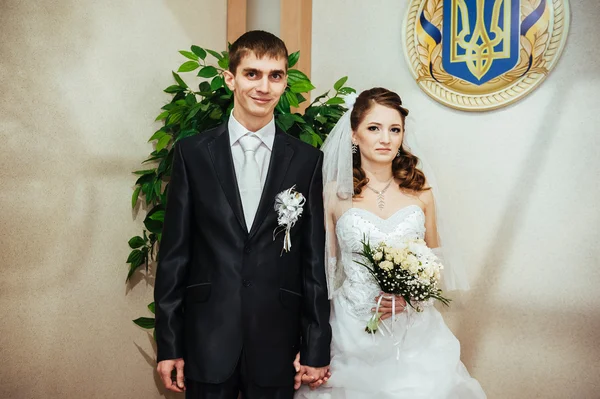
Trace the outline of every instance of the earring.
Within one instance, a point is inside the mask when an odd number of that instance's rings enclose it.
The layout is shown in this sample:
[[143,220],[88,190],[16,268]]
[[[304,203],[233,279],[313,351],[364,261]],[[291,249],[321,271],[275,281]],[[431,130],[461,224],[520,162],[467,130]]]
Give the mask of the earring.
[[398,150],[396,157],[400,157],[401,155],[401,146]]
[[357,143],[356,145],[353,141],[352,146],[352,153],[355,154],[358,152],[358,148]]

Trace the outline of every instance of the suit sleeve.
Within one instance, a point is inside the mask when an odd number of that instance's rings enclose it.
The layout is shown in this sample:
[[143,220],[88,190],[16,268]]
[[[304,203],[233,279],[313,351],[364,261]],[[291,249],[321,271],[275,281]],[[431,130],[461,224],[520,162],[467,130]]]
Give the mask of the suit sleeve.
[[179,358],[183,358],[183,297],[185,289],[185,280],[191,257],[191,240],[192,206],[190,183],[188,177],[181,149],[181,143],[176,143],[174,151],[171,176],[167,196],[167,201],[163,229],[158,258],[158,265],[154,292],[156,320],[155,325],[157,345],[157,361]]
[[300,353],[301,364],[313,367],[324,367],[330,363],[331,328],[329,323],[330,307],[328,298],[324,259],[325,243],[322,170],[323,154],[320,153],[313,172],[306,201],[303,228],[303,246],[302,251],[303,283],[304,293],[303,297],[302,328],[302,341]]

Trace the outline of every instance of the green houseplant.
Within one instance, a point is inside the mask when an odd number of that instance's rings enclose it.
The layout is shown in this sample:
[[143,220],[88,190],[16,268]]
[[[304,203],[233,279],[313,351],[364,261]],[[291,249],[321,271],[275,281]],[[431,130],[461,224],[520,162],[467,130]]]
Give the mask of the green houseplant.
[[[142,164],[148,167],[133,172],[137,177],[131,202],[133,209],[139,204],[146,210],[142,234],[131,238],[128,243],[131,250],[126,262],[129,266],[127,283],[136,272],[148,271],[149,265],[156,260],[165,213],[166,194],[171,171],[174,143],[183,138],[198,134],[227,121],[233,106],[233,94],[224,83],[223,72],[229,66],[229,55],[227,51],[219,52],[193,45],[189,51],[181,50],[181,54],[188,59],[173,73],[174,83],[163,91],[172,95],[171,101],[163,107],[155,121],[163,121],[163,126],[154,133],[148,141],[154,144],[154,149]],[[275,110],[276,125],[289,134],[316,147],[320,146],[328,133],[345,111],[343,95],[356,92],[353,88],[345,86],[348,77],[343,77],[334,84],[332,89],[314,99],[305,109],[303,114],[293,111],[307,101],[307,94],[315,88],[305,74],[294,68],[300,56],[299,51],[288,55],[288,84]],[[190,87],[178,73],[193,73],[204,80],[196,87]],[[154,329],[154,317],[140,317],[133,322],[144,329]],[[154,313],[154,302],[148,305],[150,312]]]

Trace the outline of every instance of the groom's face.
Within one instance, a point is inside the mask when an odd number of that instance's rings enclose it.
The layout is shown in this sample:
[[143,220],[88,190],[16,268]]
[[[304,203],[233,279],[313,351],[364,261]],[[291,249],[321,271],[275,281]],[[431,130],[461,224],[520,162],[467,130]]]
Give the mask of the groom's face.
[[272,117],[275,108],[287,85],[286,62],[285,58],[274,58],[264,57],[259,59],[251,52],[241,60],[234,74],[228,71],[224,73],[227,86],[234,92],[234,105],[237,118],[245,119],[249,122]]

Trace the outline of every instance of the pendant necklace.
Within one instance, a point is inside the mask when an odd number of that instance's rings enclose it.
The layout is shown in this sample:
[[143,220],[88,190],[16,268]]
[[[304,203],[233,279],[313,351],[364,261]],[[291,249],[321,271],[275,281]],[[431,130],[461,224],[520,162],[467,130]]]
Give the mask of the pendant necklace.
[[384,195],[387,190],[390,186],[392,181],[393,181],[393,177],[392,177],[383,189],[379,191],[374,189],[368,184],[365,186],[368,188],[372,191],[377,194],[377,204],[380,210],[382,210],[385,206],[385,202]]

